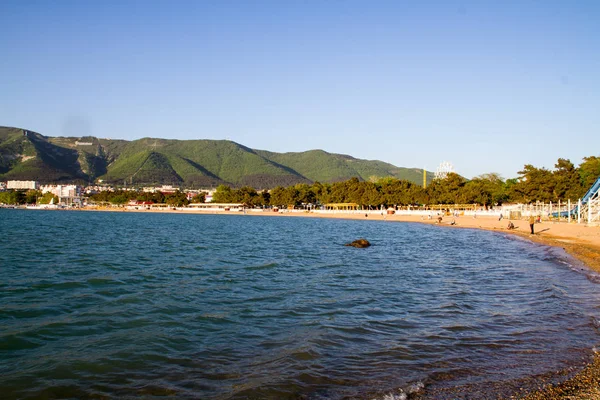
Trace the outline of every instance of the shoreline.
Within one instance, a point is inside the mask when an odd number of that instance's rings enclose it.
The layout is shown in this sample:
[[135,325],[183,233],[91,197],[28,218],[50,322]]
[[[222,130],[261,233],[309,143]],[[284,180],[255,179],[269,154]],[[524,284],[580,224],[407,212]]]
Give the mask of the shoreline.
[[[528,221],[524,219],[512,220],[515,226],[511,231],[506,228],[510,219],[504,218],[499,220],[497,215],[479,215],[475,218],[470,216],[449,217],[444,215],[441,223],[437,223],[437,214],[431,220],[424,214],[420,214],[404,212],[397,214],[389,214],[372,211],[367,212],[365,217],[365,211],[346,212],[342,211],[297,211],[270,212],[259,210],[249,210],[244,213],[237,211],[194,210],[188,209],[166,209],[152,210],[119,208],[115,209],[102,209],[82,208],[81,211],[118,212],[147,213],[168,213],[202,215],[225,215],[279,217],[295,217],[341,219],[364,220],[394,222],[408,222],[428,224],[452,228],[465,228],[486,230],[500,233],[516,235],[526,240],[545,245],[562,248],[570,255],[581,262],[592,271],[600,273],[600,226],[588,226],[584,223],[580,224],[564,222],[543,221],[534,225],[534,235],[530,234]],[[453,219],[455,224],[451,225]]]
[[[569,255],[593,272],[600,273],[600,226],[588,226],[584,224],[544,221],[534,225],[535,234],[531,235],[528,221],[524,219],[512,220],[516,228],[508,231],[507,227],[509,220],[504,218],[499,220],[498,216],[487,215],[450,217],[443,217],[439,223],[436,215],[431,219],[425,214],[418,215],[405,213],[397,214],[389,214],[378,212],[343,212],[337,211],[327,212],[319,211],[315,212],[299,211],[270,212],[250,210],[244,213],[237,211],[207,211],[179,209],[146,210],[116,209],[87,209],[81,209],[81,211],[150,213],[165,213],[207,215],[264,216],[277,217],[292,217],[365,220],[387,222],[409,222],[436,225],[441,227],[475,229],[515,235],[525,240],[544,245],[561,248]],[[590,344],[591,355],[590,361],[571,370],[546,374],[542,377],[529,377],[540,381],[535,384],[538,389],[521,394],[515,394],[513,398],[532,400],[561,399],[600,399],[600,355]],[[435,398],[436,393],[429,393],[427,389],[416,394],[416,398]],[[465,388],[457,387],[455,393],[444,393],[446,395],[462,397],[469,394],[464,392]]]

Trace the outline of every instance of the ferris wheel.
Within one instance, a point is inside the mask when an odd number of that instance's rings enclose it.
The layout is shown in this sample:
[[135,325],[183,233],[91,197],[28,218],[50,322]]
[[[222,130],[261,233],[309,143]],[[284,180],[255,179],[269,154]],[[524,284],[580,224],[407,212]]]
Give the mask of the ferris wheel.
[[449,173],[454,172],[454,168],[452,164],[450,162],[444,161],[437,167],[435,174],[434,175],[435,179],[445,179]]

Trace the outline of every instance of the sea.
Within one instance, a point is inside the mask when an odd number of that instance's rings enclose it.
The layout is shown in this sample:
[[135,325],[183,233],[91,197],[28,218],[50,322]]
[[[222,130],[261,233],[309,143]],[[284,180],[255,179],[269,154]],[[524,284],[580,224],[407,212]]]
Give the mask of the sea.
[[[575,370],[590,358],[600,343],[600,278],[561,250],[497,232],[385,221],[276,217],[260,215],[217,215],[0,209],[0,386],[3,399],[52,398],[319,399],[383,399],[438,398],[449,389],[447,398],[504,398],[535,386],[535,377]],[[360,249],[344,245],[358,238],[366,238],[373,246]]]

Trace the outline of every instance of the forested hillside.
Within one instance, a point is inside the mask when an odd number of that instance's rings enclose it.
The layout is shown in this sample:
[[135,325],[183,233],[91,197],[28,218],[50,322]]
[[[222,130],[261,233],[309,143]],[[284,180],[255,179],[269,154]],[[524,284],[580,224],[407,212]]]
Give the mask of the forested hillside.
[[[145,138],[133,141],[102,139],[91,137],[47,137],[34,132],[16,128],[0,127],[0,180],[22,179],[35,180],[45,183],[56,182],[92,183],[101,180],[106,183],[136,185],[169,184],[186,187],[207,187],[225,184],[236,187],[249,186],[261,189],[302,183],[343,181],[355,177],[362,181],[388,177],[422,183],[422,170],[411,168],[401,168],[381,161],[357,159],[347,155],[333,154],[318,149],[299,153],[277,153],[261,150],[254,150],[234,142],[223,140],[174,140]],[[432,180],[432,174],[428,173],[428,181]]]

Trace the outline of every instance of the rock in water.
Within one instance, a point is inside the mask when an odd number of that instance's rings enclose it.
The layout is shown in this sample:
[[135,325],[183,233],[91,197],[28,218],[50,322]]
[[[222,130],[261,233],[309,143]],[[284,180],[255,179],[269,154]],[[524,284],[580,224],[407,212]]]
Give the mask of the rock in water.
[[365,239],[361,238],[350,243],[346,244],[346,246],[350,246],[358,248],[365,248],[370,246],[371,244]]

